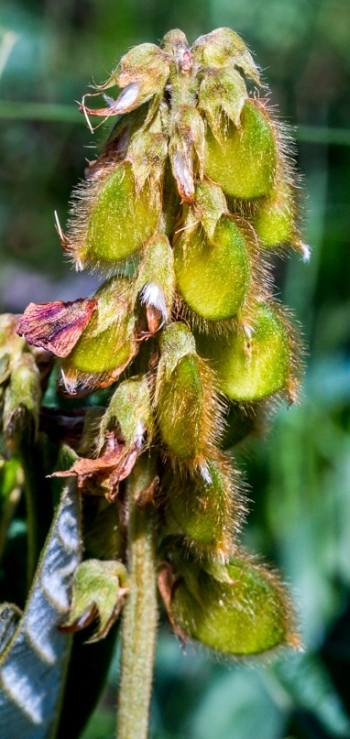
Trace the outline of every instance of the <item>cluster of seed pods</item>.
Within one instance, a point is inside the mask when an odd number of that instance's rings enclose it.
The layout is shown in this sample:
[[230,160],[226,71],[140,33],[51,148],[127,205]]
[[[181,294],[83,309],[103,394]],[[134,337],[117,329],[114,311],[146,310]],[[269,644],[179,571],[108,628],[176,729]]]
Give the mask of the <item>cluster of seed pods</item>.
[[[100,156],[88,166],[85,181],[76,189],[67,233],[60,232],[62,244],[77,269],[99,270],[106,278],[92,299],[28,306],[19,327],[29,343],[47,349],[60,358],[62,384],[69,395],[88,393],[118,383],[100,423],[96,449],[100,459],[111,450],[111,434],[118,438],[118,469],[108,476],[107,497],[112,501],[121,480],[126,478],[141,453],[153,456],[157,472],[156,500],[161,558],[167,562],[160,584],[174,628],[222,652],[244,653],[261,651],[294,639],[288,616],[288,602],[277,576],[242,553],[238,540],[243,508],[238,475],[224,446],[227,412],[245,422],[266,400],[281,395],[294,401],[298,382],[298,343],[286,309],[274,297],[270,255],[289,246],[307,256],[298,231],[295,176],[281,125],[271,116],[266,100],[256,94],[260,84],[257,67],[239,35],[224,27],[199,38],[190,49],[182,31],[170,31],[159,46],[146,43],[131,49],[96,95],[104,95],[106,107],[95,110],[82,101],[84,115],[117,116],[116,123]],[[104,93],[117,84],[123,90],[115,100]]]

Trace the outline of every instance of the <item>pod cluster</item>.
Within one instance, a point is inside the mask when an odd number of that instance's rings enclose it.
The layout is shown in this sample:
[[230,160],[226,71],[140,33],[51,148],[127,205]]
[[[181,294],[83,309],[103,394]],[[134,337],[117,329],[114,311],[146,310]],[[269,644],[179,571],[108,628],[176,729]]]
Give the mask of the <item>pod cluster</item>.
[[[174,628],[220,651],[235,653],[259,652],[281,643],[293,641],[285,595],[277,576],[249,559],[236,542],[243,511],[239,477],[225,448],[227,412],[243,430],[266,400],[279,394],[294,401],[298,382],[298,344],[287,310],[274,298],[270,254],[289,245],[306,257],[308,251],[299,238],[296,179],[282,127],[271,115],[266,100],[256,93],[260,83],[257,67],[242,39],[230,29],[222,28],[199,38],[190,49],[183,33],[177,29],[166,34],[160,46],[146,43],[129,50],[109,79],[92,94],[104,95],[105,107],[90,110],[84,98],[81,107],[85,115],[116,116],[116,123],[99,157],[88,165],[85,180],[75,191],[67,233],[60,232],[63,247],[77,268],[99,270],[107,278],[92,298],[28,306],[18,328],[30,344],[52,351],[60,360],[63,391],[74,396],[118,383],[100,425],[94,456],[116,460],[102,482],[104,495],[111,502],[141,453],[153,456],[158,482],[151,492],[156,508],[160,558],[167,563],[159,584]],[[122,90],[116,100],[105,92],[116,85]]]

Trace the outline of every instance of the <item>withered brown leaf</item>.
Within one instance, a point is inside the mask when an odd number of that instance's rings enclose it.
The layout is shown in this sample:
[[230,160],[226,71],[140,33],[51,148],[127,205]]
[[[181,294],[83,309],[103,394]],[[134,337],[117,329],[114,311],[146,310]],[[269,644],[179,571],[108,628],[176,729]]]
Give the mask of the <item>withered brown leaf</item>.
[[[102,455],[94,459],[84,458],[79,458],[70,469],[53,473],[54,477],[65,477],[76,476],[78,480],[78,488],[83,492],[93,492],[98,495],[98,489],[100,486],[100,494],[105,495],[109,501],[113,501],[118,493],[118,484],[128,476],[133,468],[140,453],[141,449],[138,438],[132,445],[128,446],[123,442],[119,440],[113,432],[106,432],[106,443]],[[86,488],[87,481],[94,481],[93,489],[89,484]]]

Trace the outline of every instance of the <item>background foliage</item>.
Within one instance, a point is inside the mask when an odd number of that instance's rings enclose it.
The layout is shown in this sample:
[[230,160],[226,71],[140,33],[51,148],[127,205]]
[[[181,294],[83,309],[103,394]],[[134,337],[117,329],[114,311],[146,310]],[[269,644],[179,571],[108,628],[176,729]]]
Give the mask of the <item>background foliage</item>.
[[[29,301],[68,300],[90,292],[95,278],[72,274],[68,264],[64,262],[53,225],[54,209],[64,225],[71,188],[83,174],[84,157],[92,159],[102,133],[92,137],[73,103],[85,93],[89,80],[103,81],[123,53],[132,45],[145,41],[158,42],[168,29],[179,26],[190,40],[223,24],[237,30],[253,50],[283,118],[296,127],[297,153],[307,195],[305,213],[306,239],[312,246],[312,261],[305,267],[296,255],[288,262],[275,260],[279,289],[303,325],[308,345],[308,364],[302,405],[280,410],[269,438],[252,442],[238,452],[251,487],[251,512],[246,533],[247,544],[281,568],[295,596],[305,648],[303,656],[284,656],[264,666],[214,662],[207,653],[187,647],[184,653],[165,625],[161,627],[157,656],[151,732],[154,739],[327,739],[350,736],[350,492],[350,296],[349,204],[350,127],[349,86],[350,68],[350,3],[344,0],[177,0],[22,0],[3,0],[0,15],[0,153],[1,160],[0,205],[0,311],[21,312]],[[83,739],[108,739],[114,735],[115,688],[118,672],[118,649],[112,663],[108,686],[83,735]],[[21,520],[12,521],[11,537],[21,536]],[[1,599],[8,598],[1,573]]]

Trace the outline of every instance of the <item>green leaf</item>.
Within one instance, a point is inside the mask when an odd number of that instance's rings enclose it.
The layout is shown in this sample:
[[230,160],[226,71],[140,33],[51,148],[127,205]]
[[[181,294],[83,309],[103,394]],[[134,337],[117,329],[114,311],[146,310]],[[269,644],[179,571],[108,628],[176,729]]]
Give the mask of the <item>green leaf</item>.
[[[52,739],[55,733],[55,726],[71,643],[71,638],[59,632],[58,628],[69,608],[69,589],[72,575],[80,560],[80,520],[79,501],[75,486],[71,482],[64,490],[38,566],[23,616],[1,653],[0,664],[0,709],[2,717],[0,728],[0,739],[7,739],[11,736],[19,736],[23,739]],[[14,613],[10,611],[7,621],[8,628],[12,628]]]
[[[324,665],[318,655],[310,652],[300,655],[296,655],[293,659],[274,665],[271,669],[296,709],[308,711],[314,714],[327,732],[334,737],[350,737],[350,723],[341,700]],[[268,683],[269,673],[261,673],[262,678]]]

